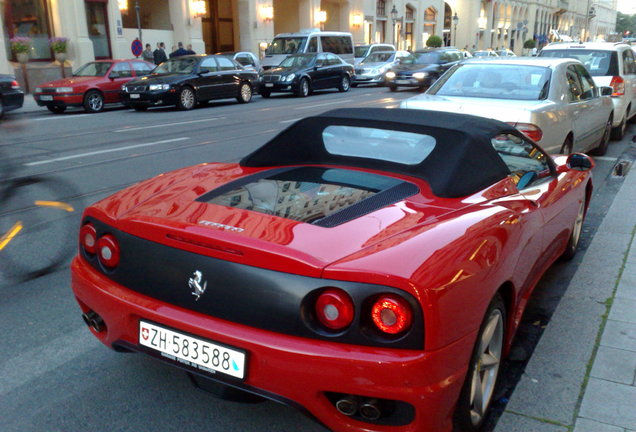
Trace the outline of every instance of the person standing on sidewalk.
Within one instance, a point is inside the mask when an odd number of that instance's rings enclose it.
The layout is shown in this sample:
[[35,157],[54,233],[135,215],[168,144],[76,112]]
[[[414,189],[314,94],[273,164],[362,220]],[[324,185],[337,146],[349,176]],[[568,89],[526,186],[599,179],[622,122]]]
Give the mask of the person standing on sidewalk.
[[189,53],[183,48],[183,44],[182,42],[178,42],[178,48],[170,54],[170,58],[178,57],[181,56],[186,55]]
[[164,48],[165,46],[163,42],[159,42],[161,43],[157,43],[157,48],[154,50],[153,55],[153,60],[156,65],[158,65],[167,60],[167,56]]
[[152,63],[154,62],[154,55],[151,46],[152,45],[148,43],[145,45],[145,49],[142,53],[142,59],[145,61]]

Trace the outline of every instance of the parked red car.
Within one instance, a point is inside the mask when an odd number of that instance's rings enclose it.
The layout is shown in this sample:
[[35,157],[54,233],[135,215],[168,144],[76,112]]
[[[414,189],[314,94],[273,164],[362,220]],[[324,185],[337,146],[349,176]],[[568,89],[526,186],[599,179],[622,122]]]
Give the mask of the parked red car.
[[558,257],[573,257],[592,190],[590,157],[580,154],[552,157],[512,126],[494,120],[454,113],[400,109],[357,108],[336,110],[300,120],[238,163],[203,164],[164,174],[117,193],[85,209],[80,232],[80,251],[72,263],[72,287],[85,321],[99,341],[116,350],[142,352],[189,372],[202,389],[212,382],[226,389],[238,389],[301,408],[334,431],[427,432],[476,431],[482,424],[496,385],[500,364],[511,343],[528,298],[542,274]]
[[93,113],[102,111],[106,103],[121,103],[121,86],[134,78],[147,75],[155,68],[154,64],[140,60],[97,60],[83,65],[69,78],[52,81],[41,85],[35,89],[34,98],[39,106],[46,106],[51,112],[58,113],[64,112],[68,106],[83,106],[86,112]]

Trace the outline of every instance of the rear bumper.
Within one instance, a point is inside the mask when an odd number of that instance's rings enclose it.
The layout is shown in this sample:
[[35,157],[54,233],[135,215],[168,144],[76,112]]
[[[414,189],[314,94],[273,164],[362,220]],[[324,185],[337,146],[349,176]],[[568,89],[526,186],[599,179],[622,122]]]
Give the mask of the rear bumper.
[[384,84],[384,75],[379,75],[374,76],[368,75],[356,75],[352,76],[352,80],[351,82],[355,84]]
[[[143,319],[246,351],[248,360],[246,378],[242,381],[215,375],[210,378],[252,391],[274,400],[302,408],[333,431],[447,432],[451,430],[452,413],[463,382],[475,334],[471,334],[438,351],[430,352],[415,350],[385,349],[314,340],[280,334],[230,322],[177,307],[137,293],[113,282],[94,269],[80,257],[76,257],[71,265],[73,290],[83,312],[93,310],[104,319],[106,330],[94,334],[101,342],[110,347],[122,346],[142,351],[138,344],[139,320]],[[381,424],[363,421],[339,413],[325,393],[331,392],[394,400],[411,406],[413,413],[406,423]],[[161,359],[175,365],[170,359]]]
[[287,83],[273,82],[275,83],[260,83],[258,87],[258,93],[267,92],[295,92],[299,86],[295,82]]
[[3,106],[3,111],[9,111],[21,108],[23,106],[24,98],[24,93],[19,90],[14,91],[4,92],[0,98],[0,100]]

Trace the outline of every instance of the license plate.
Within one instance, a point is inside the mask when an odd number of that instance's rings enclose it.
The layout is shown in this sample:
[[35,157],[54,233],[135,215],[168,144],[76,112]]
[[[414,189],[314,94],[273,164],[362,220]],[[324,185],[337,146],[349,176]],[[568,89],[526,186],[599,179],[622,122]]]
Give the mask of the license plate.
[[396,80],[396,84],[410,84],[411,82],[411,80],[407,80],[401,79],[403,80]]
[[130,98],[133,99],[138,99],[140,98],[140,94],[130,94]]
[[40,100],[45,101],[51,101],[53,100],[53,96],[49,95],[42,95],[41,97],[40,95]]
[[245,362],[246,356],[244,352],[215,342],[194,337],[144,321],[140,321],[139,330],[139,344],[150,348],[159,352],[162,356],[194,368],[210,373],[221,373],[241,379],[245,378]]
[[265,87],[274,87],[274,84],[272,83],[267,83],[266,82]]

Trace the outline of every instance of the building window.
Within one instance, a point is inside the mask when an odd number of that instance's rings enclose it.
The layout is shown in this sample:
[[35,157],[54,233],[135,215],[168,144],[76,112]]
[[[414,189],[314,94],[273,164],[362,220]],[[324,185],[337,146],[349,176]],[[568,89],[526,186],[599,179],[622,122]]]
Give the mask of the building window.
[[376,12],[376,16],[381,17],[386,17],[386,1],[384,0],[378,0],[377,3]]
[[107,2],[99,0],[85,0],[86,15],[89,38],[93,42],[94,55],[96,59],[107,59],[111,58],[110,42],[108,26],[107,11]]
[[408,20],[414,20],[414,9],[408,6],[406,8],[405,19]]
[[409,6],[406,7],[405,16],[404,32],[405,48],[407,50],[415,50],[413,31],[414,27],[414,12],[415,12],[413,8]]
[[[172,30],[170,17],[168,0],[138,0],[139,6],[140,23],[142,29],[168,30]],[[133,1],[129,1],[129,7],[126,13],[122,13],[122,23],[124,28],[128,28],[137,29],[137,16]]]
[[436,29],[437,13],[434,8],[431,7],[425,10],[424,17],[424,27],[423,31],[425,34],[424,44],[427,38],[431,36],[436,34]]
[[386,40],[386,20],[380,20],[376,22],[376,42],[379,43],[384,43]]
[[18,36],[31,38],[32,41],[30,55],[30,59],[41,60],[47,60],[52,59],[52,56],[48,41],[51,35],[50,30],[50,22],[46,0],[7,0],[4,4],[5,44],[7,48],[7,58],[13,58],[13,54],[11,51],[9,39]]

